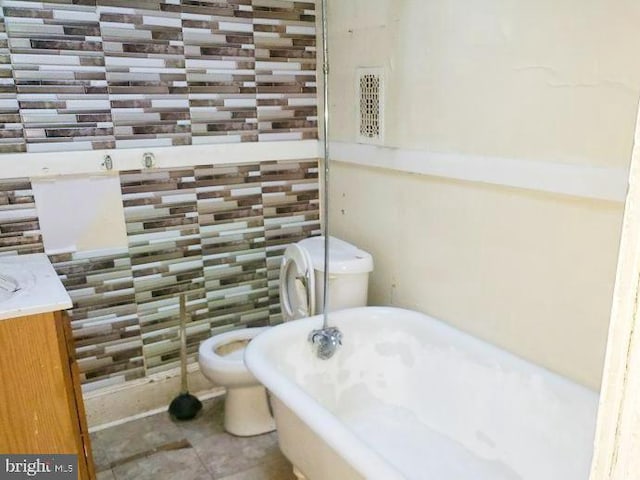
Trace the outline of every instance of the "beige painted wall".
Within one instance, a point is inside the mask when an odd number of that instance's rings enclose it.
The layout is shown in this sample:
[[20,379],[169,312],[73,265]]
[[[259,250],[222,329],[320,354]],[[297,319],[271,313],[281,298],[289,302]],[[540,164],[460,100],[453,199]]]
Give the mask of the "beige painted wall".
[[[385,66],[387,77],[386,146],[469,155],[484,155],[543,162],[556,162],[619,168],[629,165],[640,86],[640,67],[635,46],[640,45],[640,4],[631,1],[579,0],[520,2],[497,0],[470,2],[447,0],[330,0],[331,141],[355,142],[355,68],[361,66]],[[415,175],[350,165],[333,158],[330,220],[332,232],[374,253],[376,264],[370,295],[371,304],[392,304],[424,311],[591,387],[599,388],[605,347],[623,208],[622,204]]]
[[358,66],[385,66],[388,74],[387,145],[451,152],[610,166],[627,166],[630,159],[638,94],[640,90],[640,63],[637,59],[637,47],[640,42],[640,2],[633,0],[540,0],[529,2],[506,0],[486,0],[471,2],[460,0],[329,0],[332,122],[332,140],[355,141],[354,69]]
[[357,167],[335,162],[332,166],[332,180],[330,220],[333,233],[373,253],[376,267],[370,285],[370,304],[391,304],[422,311],[594,388],[598,388],[603,364],[622,210],[618,204],[575,199],[526,191]]

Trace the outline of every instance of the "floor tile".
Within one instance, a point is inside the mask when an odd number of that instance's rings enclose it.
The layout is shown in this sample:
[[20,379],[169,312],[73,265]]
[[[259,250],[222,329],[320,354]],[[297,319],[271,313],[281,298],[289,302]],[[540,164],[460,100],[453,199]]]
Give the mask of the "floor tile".
[[96,432],[90,437],[94,451],[94,459],[99,460],[100,465],[108,467],[112,464],[154,449],[161,446],[184,439],[184,435],[182,431],[176,424],[172,422],[167,413],[162,413],[116,426],[111,428]]
[[96,472],[99,472],[110,469],[110,461],[107,455],[107,453],[103,445],[103,442],[97,441],[99,442],[94,441],[94,434],[92,434],[91,439],[91,446],[93,459]]
[[193,442],[193,446],[209,471],[216,479],[234,474],[254,467],[264,462],[273,462],[274,456],[281,455],[278,447],[275,433],[266,434],[252,437],[237,437],[224,433]]
[[110,469],[109,469],[107,470],[100,471],[96,473],[96,480],[115,480],[114,472]]
[[196,418],[188,421],[176,422],[176,424],[181,430],[184,437],[192,443],[201,441],[205,439],[224,432],[224,396],[217,397],[203,401],[203,408]]
[[236,437],[225,432],[223,427],[224,415],[224,397],[218,397],[203,402],[203,409],[194,420],[182,422],[172,421],[166,412],[106,429],[92,434],[94,457],[100,480],[166,479],[195,480],[295,480],[291,465],[279,450],[275,433],[251,437]]
[[291,463],[281,454],[276,456],[270,461],[265,462],[249,469],[218,479],[221,480],[296,480]]
[[202,464],[194,449],[190,448],[168,451],[162,451],[118,466],[113,469],[115,476],[115,480],[211,480],[213,478]]

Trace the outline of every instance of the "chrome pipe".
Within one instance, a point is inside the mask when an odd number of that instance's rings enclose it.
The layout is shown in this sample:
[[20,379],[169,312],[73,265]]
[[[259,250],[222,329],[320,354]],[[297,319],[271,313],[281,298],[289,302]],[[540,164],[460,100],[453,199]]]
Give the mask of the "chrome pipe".
[[327,5],[327,0],[321,0],[322,43],[323,59],[323,161],[323,196],[324,224],[323,228],[324,240],[324,261],[323,294],[323,329],[328,329],[329,277],[329,179],[329,59],[328,36]]
[[342,342],[342,334],[337,327],[329,327],[329,317],[328,313],[329,297],[329,249],[330,245],[329,238],[329,120],[329,60],[327,14],[327,0],[321,0],[322,29],[323,75],[323,167],[323,209],[324,213],[323,217],[324,223],[323,229],[324,237],[324,258],[323,297],[322,301],[323,309],[323,325],[321,329],[314,330],[309,334],[308,339],[315,351],[317,357],[324,360],[331,358],[335,353]]

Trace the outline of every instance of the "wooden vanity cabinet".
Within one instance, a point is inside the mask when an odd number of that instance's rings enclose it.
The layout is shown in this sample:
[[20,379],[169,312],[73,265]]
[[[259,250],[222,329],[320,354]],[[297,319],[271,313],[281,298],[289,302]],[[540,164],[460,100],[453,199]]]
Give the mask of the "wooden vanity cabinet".
[[94,480],[95,476],[89,437],[69,321],[64,312],[50,312],[14,318],[0,321],[0,454],[78,454],[78,478],[84,480]]

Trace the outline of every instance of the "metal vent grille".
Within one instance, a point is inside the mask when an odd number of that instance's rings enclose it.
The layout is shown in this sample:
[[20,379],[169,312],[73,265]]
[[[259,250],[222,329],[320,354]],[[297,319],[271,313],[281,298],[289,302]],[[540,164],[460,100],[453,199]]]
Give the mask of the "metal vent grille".
[[358,135],[361,143],[381,143],[383,139],[383,77],[381,68],[358,69],[357,86],[359,102],[358,121]]

